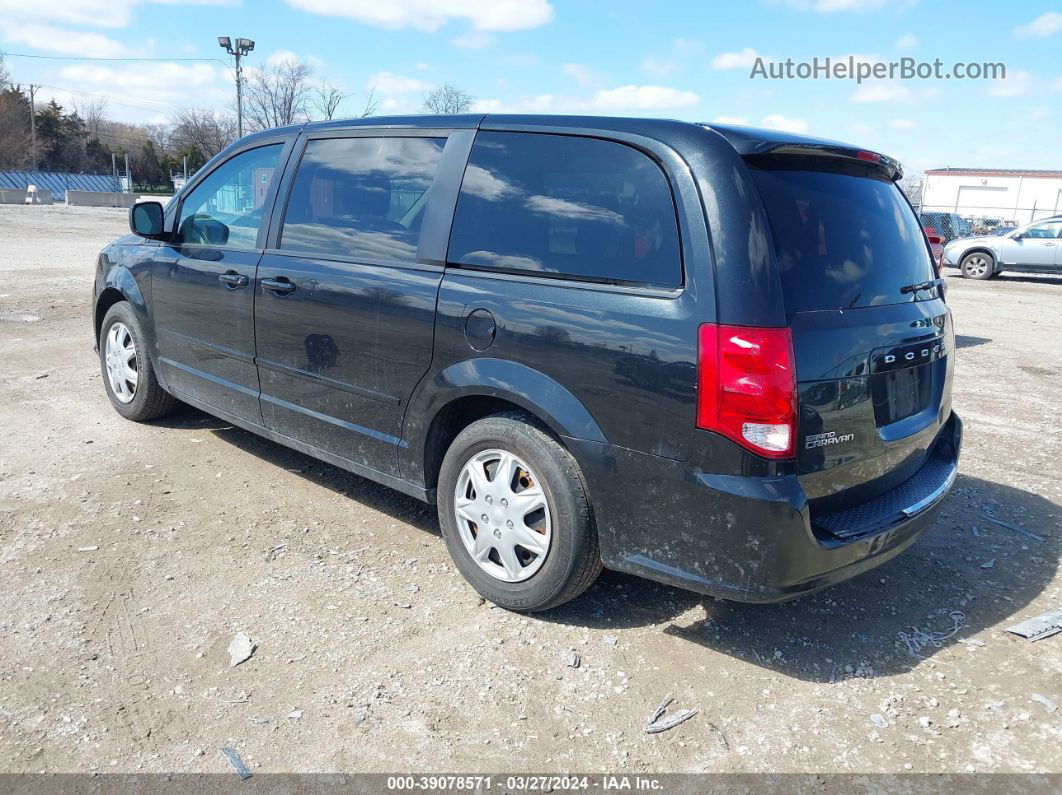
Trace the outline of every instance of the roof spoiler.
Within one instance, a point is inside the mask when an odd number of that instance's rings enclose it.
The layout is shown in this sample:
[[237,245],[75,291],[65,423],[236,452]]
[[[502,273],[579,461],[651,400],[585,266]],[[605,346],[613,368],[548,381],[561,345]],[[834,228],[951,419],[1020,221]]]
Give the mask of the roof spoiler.
[[864,165],[875,166],[892,181],[900,180],[904,173],[899,162],[887,156],[840,142],[772,130],[766,130],[735,125],[721,125],[712,123],[701,125],[723,136],[741,156],[773,155],[814,156],[858,162]]
[[897,161],[889,157],[876,152],[841,146],[822,144],[779,144],[768,148],[762,149],[754,154],[815,156],[859,162],[864,165],[877,166],[891,181],[898,181],[903,177],[902,165]]

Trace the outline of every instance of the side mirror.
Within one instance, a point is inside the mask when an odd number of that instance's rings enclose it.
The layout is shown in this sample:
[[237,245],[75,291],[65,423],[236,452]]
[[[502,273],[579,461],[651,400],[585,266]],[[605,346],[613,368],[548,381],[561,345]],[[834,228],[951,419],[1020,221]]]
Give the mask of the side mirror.
[[163,239],[167,237],[164,227],[164,210],[162,204],[156,201],[150,201],[137,203],[130,207],[129,223],[131,231],[137,235],[149,239]]
[[1025,233],[1021,232],[1016,232],[1011,235],[1012,240],[1021,240],[1025,238]]

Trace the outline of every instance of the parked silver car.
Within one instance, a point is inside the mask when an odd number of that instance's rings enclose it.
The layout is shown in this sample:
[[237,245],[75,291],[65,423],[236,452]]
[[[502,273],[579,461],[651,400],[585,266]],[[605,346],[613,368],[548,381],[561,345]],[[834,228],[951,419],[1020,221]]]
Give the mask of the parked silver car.
[[960,268],[964,277],[975,279],[988,279],[1005,270],[1010,271],[1034,273],[1062,273],[1062,214],[1045,219],[1040,219],[1003,234],[957,239],[945,244],[941,261],[944,266]]

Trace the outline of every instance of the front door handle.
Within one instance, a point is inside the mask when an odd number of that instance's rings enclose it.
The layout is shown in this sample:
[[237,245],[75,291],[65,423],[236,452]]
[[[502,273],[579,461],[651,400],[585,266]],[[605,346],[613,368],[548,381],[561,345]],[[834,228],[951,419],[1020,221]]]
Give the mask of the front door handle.
[[285,277],[279,277],[275,279],[267,278],[262,280],[261,284],[264,289],[279,295],[284,295],[292,293],[297,289],[296,284],[292,282]]
[[235,289],[245,287],[249,284],[249,280],[247,276],[233,271],[228,271],[218,276],[219,281],[227,288]]

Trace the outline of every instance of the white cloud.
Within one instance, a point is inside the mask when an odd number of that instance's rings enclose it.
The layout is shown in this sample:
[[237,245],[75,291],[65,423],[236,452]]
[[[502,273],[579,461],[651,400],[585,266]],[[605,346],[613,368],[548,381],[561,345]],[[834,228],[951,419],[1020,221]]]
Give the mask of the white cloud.
[[124,67],[117,67],[82,64],[73,65],[62,68],[59,73],[63,80],[115,89],[158,88],[177,86],[184,88],[203,86],[212,83],[219,74],[211,64],[184,64],[159,62],[146,69],[141,65],[132,64]]
[[805,120],[785,116],[781,114],[768,114],[762,118],[761,122],[764,127],[786,132],[799,133],[806,132],[809,125]]
[[593,85],[597,82],[596,78],[589,68],[582,64],[576,63],[564,64],[563,72],[578,85],[584,87]]
[[369,76],[364,87],[368,90],[375,90],[378,94],[389,95],[412,93],[421,93],[429,91],[434,87],[431,83],[421,80],[389,72],[379,72]]
[[900,49],[902,50],[914,48],[918,43],[918,38],[912,34],[907,34],[899,37],[896,41],[894,45],[896,49]]
[[698,104],[700,100],[696,93],[668,87],[648,85],[649,86],[628,85],[610,89],[598,90],[588,103],[589,108],[601,110],[629,109],[638,110],[687,107]]
[[916,122],[908,119],[898,118],[889,121],[888,124],[890,128],[898,130],[908,130],[917,127]]
[[478,113],[537,113],[571,111],[580,110],[579,101],[574,99],[561,97],[551,94],[543,94],[535,96],[518,98],[514,100],[480,99],[473,102],[472,111]]
[[136,6],[147,3],[197,5],[232,5],[240,0],[36,0],[29,2],[22,0],[0,0],[0,18],[5,20],[42,21],[107,28],[122,28],[128,25],[132,11]]
[[986,91],[990,95],[1000,97],[1011,97],[1023,95],[1029,91],[1032,83],[1030,73],[1024,70],[1010,71],[1005,79],[999,79],[990,81]]
[[636,113],[671,108],[688,107],[699,103],[700,98],[692,92],[661,86],[626,85],[611,89],[598,90],[588,98],[550,94],[543,94],[507,100],[488,98],[477,100],[473,105],[473,112],[492,113],[508,112],[513,113]]
[[658,78],[665,77],[674,71],[678,66],[676,62],[672,61],[663,61],[651,56],[647,56],[641,63],[641,70],[649,76]]
[[748,125],[749,121],[747,117],[741,116],[736,116],[720,115],[713,119],[713,123],[727,125]]
[[169,115],[181,107],[190,105],[223,108],[233,103],[234,89],[229,82],[228,73],[209,64],[188,64],[168,62],[155,62],[146,70],[143,64],[124,64],[120,66],[107,66],[92,64],[77,64],[64,67],[57,72],[62,89],[52,89],[46,82],[44,88],[62,104],[85,101],[86,97],[106,100],[111,107],[114,117],[125,120],[151,121],[161,114]]
[[549,23],[553,17],[553,6],[546,0],[492,0],[486,3],[479,0],[285,0],[290,5],[301,10],[326,16],[335,16],[374,26],[392,29],[411,27],[431,32],[452,21],[466,21],[476,30],[501,32],[535,28]]
[[0,36],[5,43],[24,45],[35,49],[57,53],[98,58],[112,58],[132,55],[132,51],[121,43],[103,34],[96,32],[83,32],[36,23],[24,24],[0,22]]
[[280,65],[286,63],[299,60],[298,56],[292,50],[279,50],[273,52],[266,57],[265,61],[266,65],[271,67]]
[[668,57],[662,58],[652,55],[646,56],[642,61],[640,66],[642,71],[649,76],[655,78],[663,78],[680,68],[683,63],[688,63],[693,57],[701,55],[704,49],[704,45],[702,41],[685,37],[678,37],[672,41],[668,50]]
[[482,49],[491,46],[498,41],[495,37],[483,31],[473,30],[452,39],[451,43],[455,46],[465,49]]
[[1033,38],[1045,38],[1062,31],[1062,13],[1056,12],[1046,12],[1029,23],[1015,28],[1014,32],[1018,37]]
[[867,83],[858,87],[851,96],[851,101],[862,103],[893,102],[906,102],[911,100],[911,92],[907,87],[896,83]]
[[754,48],[745,48],[739,52],[722,53],[714,57],[711,62],[712,68],[719,70],[742,69],[751,69],[755,64],[758,58],[762,57],[766,60],[771,60],[760,55]]
[[820,13],[828,13],[846,11],[853,11],[860,12],[874,10],[885,5],[885,0],[817,0],[814,4],[813,9]]

